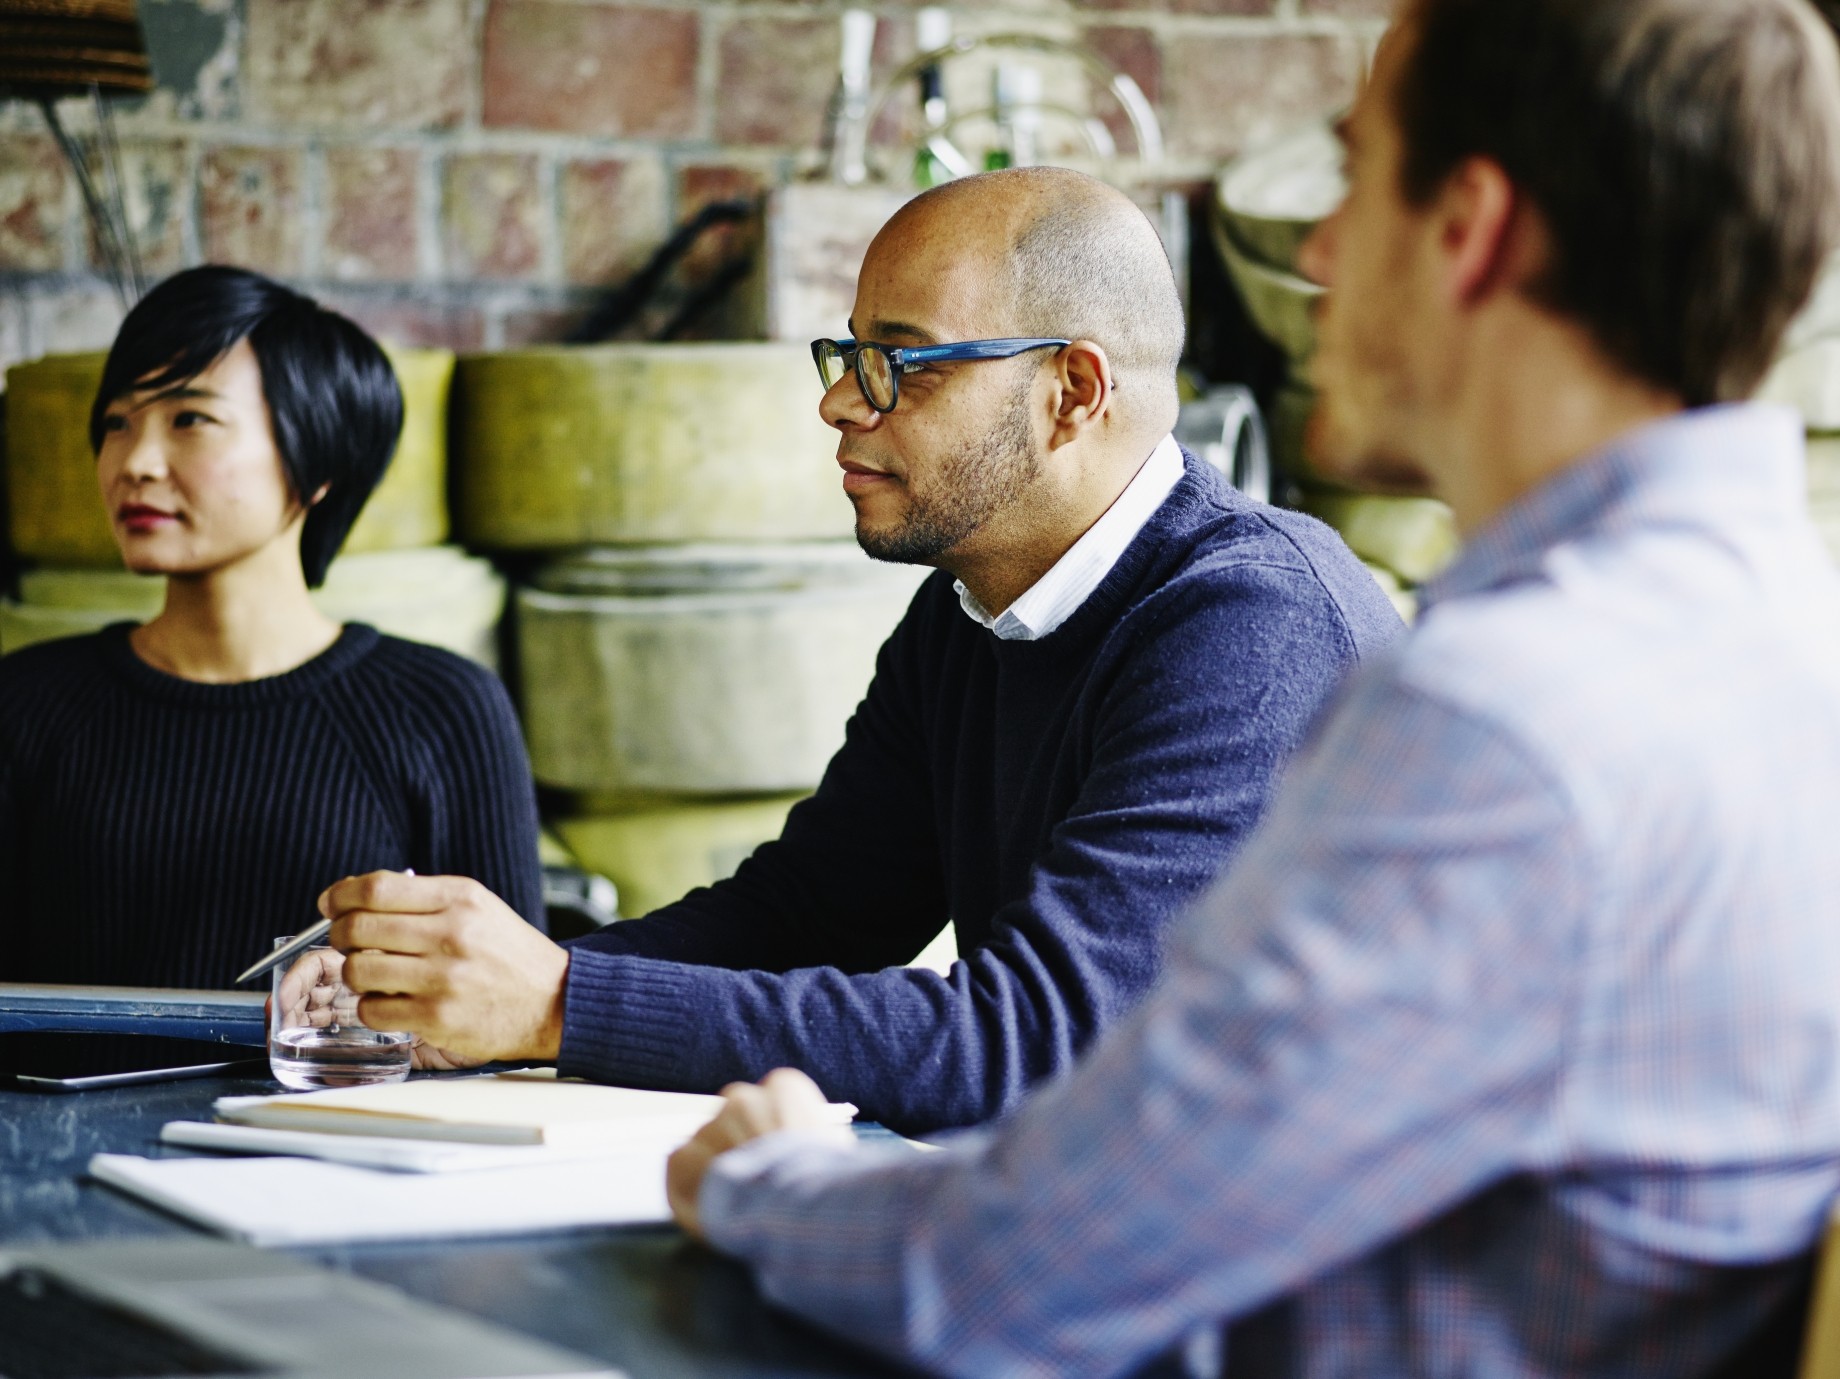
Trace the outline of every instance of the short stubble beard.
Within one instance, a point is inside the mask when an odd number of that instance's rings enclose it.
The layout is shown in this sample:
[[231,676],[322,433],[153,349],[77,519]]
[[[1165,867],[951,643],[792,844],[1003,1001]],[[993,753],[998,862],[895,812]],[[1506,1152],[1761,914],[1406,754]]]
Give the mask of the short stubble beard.
[[977,447],[947,456],[924,489],[909,488],[910,507],[901,522],[892,529],[869,530],[858,520],[855,537],[865,553],[879,561],[907,564],[934,564],[1013,502],[1040,473],[1041,465],[1029,416],[1034,372],[1028,371],[1012,395],[1000,419]]

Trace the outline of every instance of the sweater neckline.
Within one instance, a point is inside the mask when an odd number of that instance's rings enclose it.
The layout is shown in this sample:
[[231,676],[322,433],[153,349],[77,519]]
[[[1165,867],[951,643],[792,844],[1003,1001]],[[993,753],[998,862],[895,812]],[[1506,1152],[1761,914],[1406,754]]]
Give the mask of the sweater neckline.
[[313,694],[344,673],[376,647],[381,634],[364,623],[344,624],[337,639],[325,651],[287,672],[250,681],[222,684],[191,681],[160,670],[140,658],[128,639],[137,624],[120,623],[107,626],[99,635],[100,654],[108,670],[144,696],[178,706],[222,711],[273,705]]
[[1087,599],[1058,627],[1044,637],[1032,640],[1004,641],[987,630],[985,634],[1006,658],[1053,654],[1061,649],[1081,647],[1094,630],[1112,625],[1120,606],[1137,586],[1158,551],[1196,505],[1205,499],[1208,480],[1217,473],[1183,448],[1184,474]]

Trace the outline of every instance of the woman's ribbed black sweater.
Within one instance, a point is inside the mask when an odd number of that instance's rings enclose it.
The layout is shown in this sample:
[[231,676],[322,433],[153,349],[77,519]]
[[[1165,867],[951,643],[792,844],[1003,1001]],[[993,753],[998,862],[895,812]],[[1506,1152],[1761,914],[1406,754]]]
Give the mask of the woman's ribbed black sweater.
[[277,937],[314,922],[318,892],[341,877],[383,868],[476,876],[527,918],[542,923],[534,793],[518,724],[503,686],[488,671],[448,652],[386,636],[354,623],[326,652],[287,674],[234,685],[199,684],[161,673],[133,653],[125,624],[97,634],[33,646],[0,660],[0,980],[223,988]]

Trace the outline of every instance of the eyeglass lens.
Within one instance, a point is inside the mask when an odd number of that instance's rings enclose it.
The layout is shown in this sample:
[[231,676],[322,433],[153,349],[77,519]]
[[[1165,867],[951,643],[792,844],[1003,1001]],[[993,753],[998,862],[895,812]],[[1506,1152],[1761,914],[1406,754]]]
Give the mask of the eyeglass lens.
[[866,399],[879,410],[888,411],[894,406],[896,395],[895,371],[889,356],[883,347],[871,344],[857,345],[847,352],[828,340],[822,344],[816,355],[820,375],[826,390],[833,388],[853,365],[860,386]]
[[857,371],[868,401],[879,410],[893,406],[895,392],[894,372],[888,355],[879,347],[872,345],[860,345],[857,354]]

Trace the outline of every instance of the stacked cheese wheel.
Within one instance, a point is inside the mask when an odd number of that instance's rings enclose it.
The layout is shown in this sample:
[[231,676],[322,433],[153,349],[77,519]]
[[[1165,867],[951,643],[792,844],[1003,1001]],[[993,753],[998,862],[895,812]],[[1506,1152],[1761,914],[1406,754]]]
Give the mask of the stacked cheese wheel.
[[817,415],[820,386],[807,346],[773,343],[542,347],[463,358],[459,365],[455,414],[459,467],[457,495],[461,534],[467,544],[493,550],[551,552],[585,546],[687,542],[777,542],[850,537],[853,518],[833,461],[836,437]]
[[1255,327],[1285,353],[1290,375],[1270,407],[1269,426],[1274,458],[1298,505],[1337,529],[1409,619],[1415,610],[1414,586],[1438,571],[1456,551],[1456,532],[1448,508],[1432,500],[1354,493],[1313,472],[1305,455],[1304,432],[1317,398],[1308,382],[1308,361],[1315,348],[1314,308],[1323,290],[1299,274],[1297,252],[1317,223],[1337,206],[1344,192],[1340,145],[1326,126],[1312,126],[1240,158],[1217,181],[1211,224],[1216,246]]
[[615,879],[625,914],[642,913],[729,873],[758,844],[777,835],[790,803],[814,788],[871,676],[877,650],[904,611],[923,571],[873,564],[852,542],[853,516],[834,459],[836,437],[816,414],[821,388],[804,345],[732,343],[541,348],[462,358],[455,391],[460,533],[469,544],[515,555],[529,573],[514,597],[519,695],[535,775],[548,794],[552,826],[582,864]]

